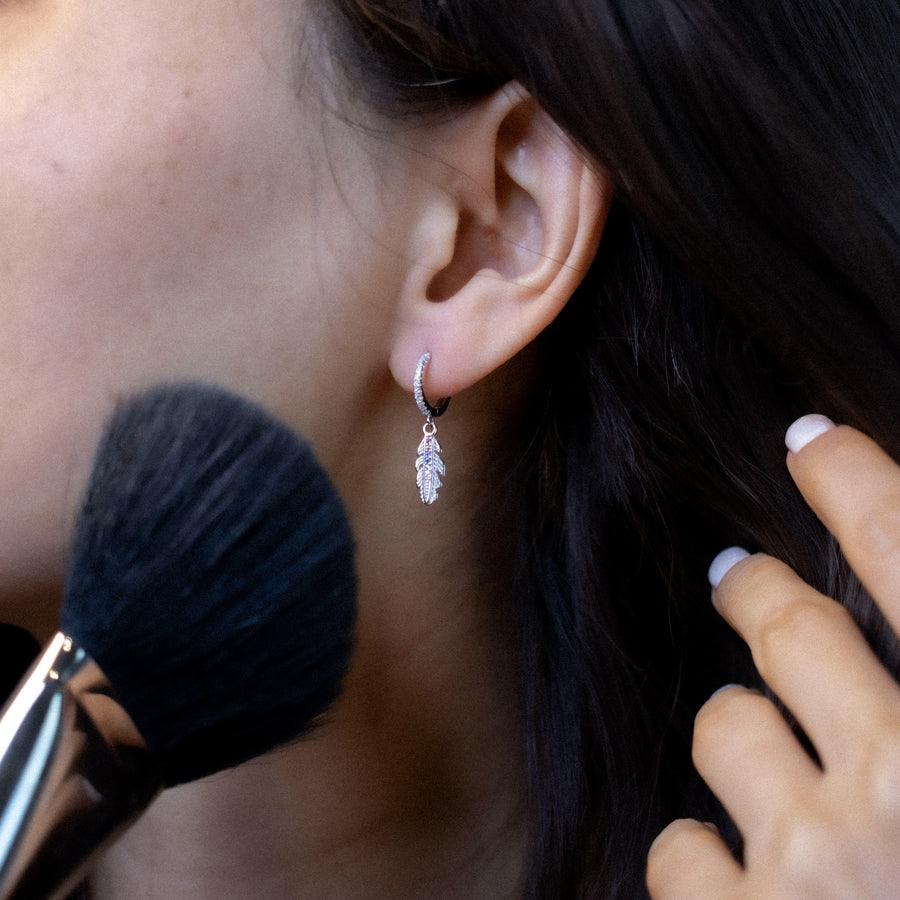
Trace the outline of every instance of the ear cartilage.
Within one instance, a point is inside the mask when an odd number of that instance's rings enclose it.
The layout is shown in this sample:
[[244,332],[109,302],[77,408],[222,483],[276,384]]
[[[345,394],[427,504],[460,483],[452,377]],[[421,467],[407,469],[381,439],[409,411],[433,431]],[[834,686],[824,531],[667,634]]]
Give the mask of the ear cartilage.
[[426,352],[419,359],[414,376],[413,391],[417,406],[426,419],[423,429],[423,437],[418,447],[416,463],[416,481],[422,502],[427,505],[434,503],[437,498],[439,489],[442,485],[441,477],[445,475],[445,464],[441,457],[442,449],[436,437],[437,430],[434,420],[445,412],[450,402],[450,398],[441,399],[436,407],[431,405],[425,397],[424,388],[424,375],[431,358],[430,352]]

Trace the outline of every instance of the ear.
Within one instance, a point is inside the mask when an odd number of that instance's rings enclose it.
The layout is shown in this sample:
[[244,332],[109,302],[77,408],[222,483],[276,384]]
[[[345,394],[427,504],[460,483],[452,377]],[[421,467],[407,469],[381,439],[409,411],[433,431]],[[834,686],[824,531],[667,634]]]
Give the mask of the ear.
[[427,350],[433,355],[425,380],[428,398],[450,397],[475,383],[522,350],[557,316],[581,281],[596,252],[612,195],[610,180],[588,166],[570,140],[519,85],[508,85],[488,99],[429,129],[424,152],[442,160],[445,181],[422,206],[422,215],[410,249],[411,264],[399,304],[390,362],[392,374],[400,386],[410,389],[417,360]]

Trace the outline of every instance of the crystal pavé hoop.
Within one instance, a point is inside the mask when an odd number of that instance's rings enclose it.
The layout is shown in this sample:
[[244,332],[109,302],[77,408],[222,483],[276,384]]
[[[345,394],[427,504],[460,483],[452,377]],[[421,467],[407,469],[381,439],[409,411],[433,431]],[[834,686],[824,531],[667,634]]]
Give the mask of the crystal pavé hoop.
[[435,407],[430,404],[424,394],[424,375],[431,358],[430,352],[425,352],[419,360],[416,369],[413,384],[413,391],[417,406],[426,419],[423,430],[424,435],[419,445],[416,463],[417,484],[422,502],[429,506],[437,499],[438,491],[442,484],[441,478],[445,473],[445,465],[441,457],[442,449],[436,438],[437,429],[434,420],[445,413],[451,398],[445,398]]

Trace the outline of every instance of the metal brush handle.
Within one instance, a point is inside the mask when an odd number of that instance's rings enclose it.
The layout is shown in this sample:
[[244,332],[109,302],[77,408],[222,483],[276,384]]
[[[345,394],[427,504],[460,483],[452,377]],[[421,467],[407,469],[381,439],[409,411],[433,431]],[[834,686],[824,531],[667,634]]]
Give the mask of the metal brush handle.
[[0,716],[0,900],[30,900],[64,897],[84,878],[92,859],[129,825],[159,791],[161,784],[146,745],[97,664],[73,639],[59,632],[27,674]]

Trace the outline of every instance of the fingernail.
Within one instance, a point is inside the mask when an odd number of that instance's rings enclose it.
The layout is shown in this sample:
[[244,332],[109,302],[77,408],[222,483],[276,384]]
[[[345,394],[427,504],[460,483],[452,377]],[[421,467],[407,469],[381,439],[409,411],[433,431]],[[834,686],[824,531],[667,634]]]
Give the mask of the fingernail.
[[722,693],[731,689],[741,687],[739,684],[733,682],[725,684],[713,691],[709,698],[710,700]]
[[788,429],[785,435],[785,442],[789,450],[794,453],[798,452],[815,438],[835,427],[835,423],[827,417],[817,414],[810,414],[797,419]]
[[734,546],[721,551],[712,562],[708,571],[708,576],[709,582],[713,588],[716,588],[727,573],[735,564],[749,556],[749,552],[740,547]]

